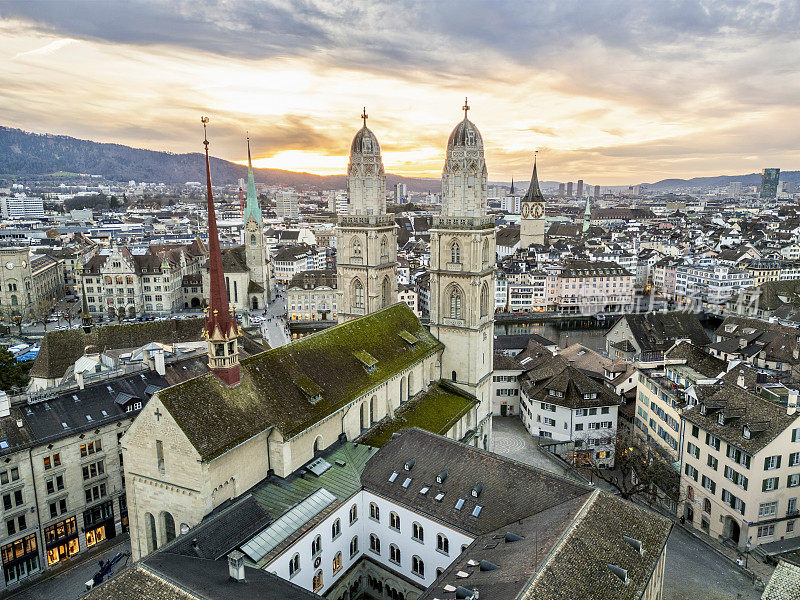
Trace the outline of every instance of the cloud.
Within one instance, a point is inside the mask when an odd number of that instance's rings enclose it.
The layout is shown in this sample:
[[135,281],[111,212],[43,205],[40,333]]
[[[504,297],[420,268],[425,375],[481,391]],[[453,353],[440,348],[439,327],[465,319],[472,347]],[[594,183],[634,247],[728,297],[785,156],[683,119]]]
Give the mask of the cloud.
[[39,48],[19,53],[14,56],[13,59],[17,59],[30,56],[39,56],[52,54],[65,47],[75,42],[75,40],[68,38],[53,41]]

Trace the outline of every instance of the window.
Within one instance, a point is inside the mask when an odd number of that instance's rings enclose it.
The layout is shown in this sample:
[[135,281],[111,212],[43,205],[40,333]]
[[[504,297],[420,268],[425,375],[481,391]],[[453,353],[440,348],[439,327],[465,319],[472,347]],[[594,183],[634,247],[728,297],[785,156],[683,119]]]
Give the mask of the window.
[[412,572],[416,575],[424,578],[424,562],[416,555],[412,557]]
[[48,478],[46,481],[46,490],[48,495],[53,493],[64,489],[64,482],[63,475],[59,475],[54,477]]
[[380,554],[380,541],[378,537],[374,534],[370,534],[370,550],[376,554]]
[[106,496],[106,483],[102,483],[85,489],[85,497],[86,503],[90,503]]
[[390,512],[390,527],[398,531],[400,530],[400,519],[396,512]]
[[686,463],[685,468],[685,474],[689,477],[690,477],[695,480],[693,481],[698,481],[698,470],[692,466]]
[[694,457],[695,459],[699,459],[700,455],[700,448],[691,442],[687,442],[687,453]]
[[481,289],[480,308],[480,313],[482,317],[488,315],[489,311],[489,289],[487,283],[484,282]]
[[772,470],[780,468],[781,462],[781,456],[775,456],[765,457],[764,466],[764,470]]
[[14,482],[20,479],[18,467],[14,467],[9,470],[0,472],[0,484],[4,485],[10,482]]
[[455,319],[462,319],[462,296],[459,288],[454,286],[451,290],[449,300],[450,298],[450,318]]
[[788,466],[790,467],[797,466],[800,462],[800,452],[795,452],[790,454],[789,455]]
[[424,532],[423,528],[420,524],[415,522],[412,526],[412,539],[420,542],[424,542]]
[[703,503],[703,509],[705,513],[711,514],[711,504],[710,499],[706,498]]
[[156,447],[157,463],[159,472],[163,474],[165,471],[165,462],[164,457],[163,442],[160,440],[156,440]]
[[85,481],[98,476],[104,474],[104,463],[103,460],[87,464],[82,467],[83,476],[83,480]]
[[702,475],[702,483],[703,487],[707,489],[711,494],[715,494],[716,485],[714,481],[707,477],[708,476]]
[[718,468],[718,459],[715,458],[709,454],[707,458],[707,463],[709,467],[716,471]]
[[57,467],[61,465],[60,457],[60,453],[57,453],[51,456],[44,457],[43,461],[45,470],[48,470],[52,468]]
[[451,263],[460,263],[461,261],[460,246],[458,242],[453,242],[451,246]]
[[796,487],[800,485],[800,473],[795,473],[787,477],[787,487],[789,488]]
[[333,522],[332,526],[332,530],[331,534],[332,536],[332,540],[335,540],[341,533],[341,522],[338,518]]
[[350,548],[350,556],[351,558],[357,554],[359,550],[358,540],[358,536],[354,536],[351,540],[349,550]]
[[706,444],[711,447],[718,451],[720,450],[721,443],[720,439],[714,436],[709,433],[706,433]]
[[359,279],[355,279],[353,283],[352,302],[353,308],[358,309],[364,309],[364,292],[363,285]]
[[449,554],[449,540],[443,534],[439,533],[437,536],[437,550],[447,555]]
[[334,557],[332,565],[333,569],[333,573],[337,573],[342,567],[342,556],[341,552],[337,552]]
[[794,531],[794,527],[795,521],[787,521],[786,524],[786,533],[790,533]]
[[322,550],[321,535],[316,535],[312,542],[311,550],[312,556],[317,556]]
[[378,506],[374,503],[370,503],[369,509],[370,511],[370,518],[379,521],[380,517],[380,511]]
[[771,523],[771,525],[762,526],[758,527],[757,533],[757,537],[759,538],[774,535],[775,525]]
[[80,445],[80,453],[82,459],[94,453],[102,451],[102,447],[101,440],[97,440],[86,443]]
[[350,509],[349,514],[349,520],[350,524],[352,524],[357,520],[358,516],[357,505],[353,504]]
[[390,555],[389,560],[395,563],[401,564],[401,556],[400,549],[394,544],[390,544]]
[[777,514],[777,508],[778,504],[777,500],[772,502],[762,503],[759,506],[759,510],[758,514],[759,518],[774,516]]
[[323,586],[323,575],[322,570],[318,570],[315,574],[313,580],[313,591],[318,592]]
[[777,476],[772,478],[767,478],[762,481],[762,491],[765,492],[777,490],[779,486],[779,480]]

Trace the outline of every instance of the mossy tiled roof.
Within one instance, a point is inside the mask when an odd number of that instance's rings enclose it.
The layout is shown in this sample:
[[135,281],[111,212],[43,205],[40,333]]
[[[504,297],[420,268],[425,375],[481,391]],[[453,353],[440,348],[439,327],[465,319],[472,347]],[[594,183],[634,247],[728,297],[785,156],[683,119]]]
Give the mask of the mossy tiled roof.
[[[241,382],[236,388],[227,388],[211,373],[161,391],[158,396],[204,460],[211,460],[273,425],[286,438],[296,435],[392,377],[443,347],[421,324],[412,311],[401,302],[374,314],[342,324],[246,359],[241,362]],[[378,361],[369,372],[355,354],[366,351]],[[420,341],[412,346],[398,334],[403,330],[410,332]],[[320,391],[319,399],[309,397],[306,390]]]
[[204,323],[204,318],[194,319],[174,319],[95,327],[87,334],[81,328],[48,332],[43,339],[39,353],[30,372],[31,377],[48,378],[61,378],[69,367],[84,354],[86,348],[91,345],[96,353],[111,349],[137,348],[151,342],[169,343],[201,340]]
[[358,440],[361,443],[376,447],[380,447],[389,440],[394,433],[404,428],[416,427],[437,434],[443,435],[478,401],[475,397],[444,382],[437,382],[426,393],[401,406],[395,413],[394,418],[383,420]]

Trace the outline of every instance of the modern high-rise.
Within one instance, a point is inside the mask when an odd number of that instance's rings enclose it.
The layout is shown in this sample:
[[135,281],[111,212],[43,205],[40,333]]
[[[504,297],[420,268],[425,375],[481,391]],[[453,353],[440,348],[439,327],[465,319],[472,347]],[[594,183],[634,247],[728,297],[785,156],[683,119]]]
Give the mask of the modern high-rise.
[[402,183],[397,183],[395,186],[395,199],[396,203],[400,204],[408,202],[408,197],[407,188],[406,184]]
[[766,168],[762,170],[762,178],[760,194],[760,198],[776,198],[780,173],[780,168]]
[[584,184],[583,180],[578,180],[577,185],[577,197],[582,198],[584,189]]
[[558,196],[560,197],[564,197],[565,193],[565,185],[564,183],[560,183],[559,185],[558,192]]
[[299,219],[299,197],[293,192],[281,191],[276,194],[276,214],[279,218],[286,219]]
[[599,198],[600,196],[600,187],[599,185],[595,185],[594,188],[594,198]]
[[568,197],[572,197],[573,193],[573,182],[568,182],[567,185],[566,192],[566,196]]

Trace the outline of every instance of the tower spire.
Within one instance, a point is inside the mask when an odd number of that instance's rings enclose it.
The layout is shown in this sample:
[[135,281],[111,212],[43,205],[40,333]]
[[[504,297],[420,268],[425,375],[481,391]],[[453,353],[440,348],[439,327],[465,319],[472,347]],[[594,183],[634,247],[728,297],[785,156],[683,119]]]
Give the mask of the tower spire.
[[215,375],[229,386],[236,385],[240,380],[238,360],[238,347],[237,343],[238,329],[237,323],[231,316],[226,288],[214,206],[206,125],[210,119],[206,117],[201,117],[204,129],[205,160],[207,192],[209,266],[210,282],[210,300],[206,320],[206,329],[204,335],[208,341],[209,346],[208,355],[210,368]]
[[252,216],[256,221],[258,226],[262,226],[263,220],[254,180],[254,174],[252,164],[250,145],[250,139],[248,134],[247,139],[248,166],[247,199],[243,213],[243,222],[246,224],[249,217]]
[[514,182],[513,175],[511,181],[510,195],[513,196],[514,194]]
[[522,201],[544,202],[544,198],[539,185],[537,170],[537,158],[538,150],[534,152],[534,162],[533,171],[529,187]]
[[462,111],[463,109],[465,114],[464,116],[465,121],[467,118],[467,114],[470,107],[468,104],[468,99],[469,98],[465,97],[465,103],[463,107],[462,106]]

